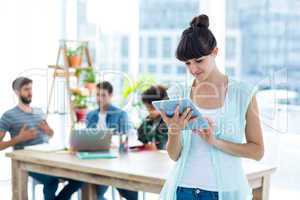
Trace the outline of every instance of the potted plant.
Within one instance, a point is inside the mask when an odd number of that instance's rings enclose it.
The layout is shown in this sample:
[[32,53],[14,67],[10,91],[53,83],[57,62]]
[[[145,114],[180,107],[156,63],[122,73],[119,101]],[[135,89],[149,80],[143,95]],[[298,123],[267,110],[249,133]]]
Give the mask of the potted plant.
[[81,78],[84,84],[84,87],[88,89],[90,92],[94,90],[96,87],[96,74],[93,68],[92,67],[88,67],[86,68],[76,69],[75,75],[79,78],[80,76],[80,80]]
[[82,45],[78,46],[77,48],[73,48],[69,47],[67,50],[67,57],[69,64],[69,66],[75,68],[80,66],[82,62],[82,57],[83,49]]
[[135,127],[139,127],[137,126],[141,123],[141,119],[144,117],[143,108],[142,110],[143,104],[139,95],[148,88],[152,85],[156,83],[156,81],[154,77],[150,75],[141,75],[139,79],[133,82],[126,81],[123,90],[122,99],[122,107],[127,107],[128,110],[130,114],[130,116],[133,116],[132,119],[134,126]]
[[83,79],[85,86],[84,84],[85,88],[87,88],[90,92],[93,91],[96,87],[96,75],[94,69],[91,67],[87,67],[89,68],[85,69],[85,74],[84,81]]
[[76,117],[78,123],[79,122],[84,122],[85,118],[86,118],[87,108],[87,103],[88,91],[85,90],[87,89],[75,88],[77,89],[72,89],[71,94],[72,92],[72,101]]

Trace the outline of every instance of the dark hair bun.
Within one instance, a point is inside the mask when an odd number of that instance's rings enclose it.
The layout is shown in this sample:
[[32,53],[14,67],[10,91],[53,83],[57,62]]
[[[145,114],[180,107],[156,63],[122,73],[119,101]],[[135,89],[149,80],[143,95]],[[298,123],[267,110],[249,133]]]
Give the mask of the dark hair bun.
[[176,50],[176,57],[181,61],[188,61],[186,60],[197,58],[211,54],[214,49],[217,45],[217,42],[213,34],[209,28],[209,19],[207,15],[202,14],[193,18],[194,19],[190,22],[190,26],[183,31],[181,38]]
[[190,26],[193,27],[203,27],[208,28],[209,26],[209,17],[207,15],[203,14],[198,16],[197,16],[193,18],[194,19],[190,22]]

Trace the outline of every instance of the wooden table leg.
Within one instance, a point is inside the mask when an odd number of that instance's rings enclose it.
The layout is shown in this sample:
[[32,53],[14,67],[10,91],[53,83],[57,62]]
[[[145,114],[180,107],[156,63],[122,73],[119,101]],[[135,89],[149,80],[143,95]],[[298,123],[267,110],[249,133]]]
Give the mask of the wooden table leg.
[[262,182],[262,187],[258,188],[253,190],[253,200],[269,200],[270,181],[270,175],[265,175],[264,177],[263,175]]
[[12,196],[12,199],[14,200],[18,200],[19,198],[18,192],[19,190],[18,185],[19,187],[18,181],[18,177],[17,179],[18,173],[18,161],[12,160],[11,169],[12,178],[11,179]]
[[96,185],[88,183],[86,183],[84,187],[82,189],[82,200],[97,200]]
[[270,175],[266,175],[263,177],[263,181],[262,196],[262,200],[269,200],[270,183]]
[[12,199],[15,200],[27,200],[28,198],[27,184],[28,180],[28,173],[20,168],[20,162],[15,160],[12,160],[12,181],[11,179],[12,187]]
[[262,187],[260,188],[253,189],[253,200],[262,200],[262,189],[263,191]]

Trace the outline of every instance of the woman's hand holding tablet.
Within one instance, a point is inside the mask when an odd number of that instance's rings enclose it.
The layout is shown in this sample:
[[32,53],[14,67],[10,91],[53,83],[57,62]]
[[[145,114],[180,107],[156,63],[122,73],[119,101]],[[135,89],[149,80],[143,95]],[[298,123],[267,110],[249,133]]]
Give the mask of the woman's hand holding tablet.
[[156,101],[152,102],[153,106],[159,111],[162,113],[163,120],[168,124],[169,128],[171,126],[178,126],[178,128],[185,130],[202,129],[206,129],[208,128],[208,124],[207,120],[203,118],[200,112],[190,99],[173,99],[171,100],[166,100]]
[[179,106],[177,106],[175,110],[174,114],[172,117],[168,117],[165,112],[161,112],[161,115],[168,127],[168,134],[171,135],[180,135],[182,129],[184,129],[187,125],[189,123],[196,120],[196,117],[192,118],[192,112],[190,108],[187,108],[184,112],[180,114],[179,111]]
[[194,133],[198,135],[205,141],[209,144],[211,145],[215,145],[217,143],[217,139],[215,137],[213,133],[214,131],[214,126],[213,121],[209,118],[205,118],[207,121],[209,125],[210,126],[206,129],[197,129],[193,130],[193,134]]

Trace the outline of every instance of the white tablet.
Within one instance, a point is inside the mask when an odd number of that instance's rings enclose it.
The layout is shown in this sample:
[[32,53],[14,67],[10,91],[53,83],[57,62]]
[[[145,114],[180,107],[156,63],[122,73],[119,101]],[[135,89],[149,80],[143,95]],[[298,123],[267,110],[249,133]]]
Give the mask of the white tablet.
[[192,111],[192,117],[196,117],[198,119],[197,120],[188,124],[185,129],[189,130],[193,129],[197,129],[204,128],[202,129],[208,128],[208,123],[203,117],[201,113],[191,100],[187,98],[183,99],[175,99],[167,100],[153,101],[152,103],[156,110],[160,111],[165,112],[168,117],[172,117],[174,114],[177,105],[179,105],[179,113],[183,113],[187,108],[190,108]]

